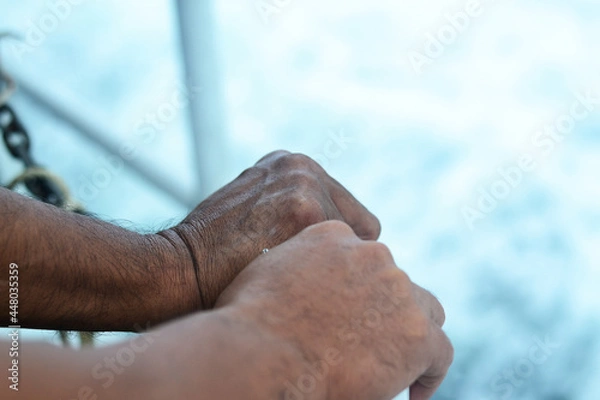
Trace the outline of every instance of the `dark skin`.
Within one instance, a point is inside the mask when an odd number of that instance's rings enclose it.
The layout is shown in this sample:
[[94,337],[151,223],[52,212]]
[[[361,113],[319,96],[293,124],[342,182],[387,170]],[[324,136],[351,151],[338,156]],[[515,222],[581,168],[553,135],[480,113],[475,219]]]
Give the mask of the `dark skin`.
[[[344,188],[308,157],[280,151],[268,155],[229,184],[203,202],[178,226],[155,234],[141,235],[95,219],[69,213],[22,197],[1,188],[0,207],[4,228],[0,232],[0,241],[6,247],[1,256],[0,276],[8,276],[8,265],[12,262],[19,264],[20,285],[29,289],[20,295],[21,326],[30,328],[102,331],[131,331],[148,324],[154,325],[197,310],[210,309],[224,288],[264,249],[278,245],[312,224],[333,219],[347,222],[364,239],[376,239],[380,231],[379,221]],[[1,314],[0,325],[8,326],[8,315]],[[7,286],[1,286],[2,294]]]
[[380,233],[380,222],[339,183],[331,177],[315,162],[306,156],[284,152],[275,152],[264,157],[253,167],[245,171],[234,181],[203,202],[180,224],[171,231],[163,232],[163,236],[173,237],[176,244],[175,232],[186,244],[198,271],[201,297],[201,309],[211,308],[220,294],[233,278],[265,248],[271,248],[289,239],[308,226],[328,220],[346,221],[360,238],[367,240],[376,240]]
[[[23,327],[89,330],[132,330],[163,323],[139,337],[150,344],[142,350],[137,342],[135,362],[121,364],[110,384],[100,379],[105,363],[129,348],[124,344],[78,352],[25,343],[20,358],[23,384],[18,394],[0,385],[0,394],[22,399],[55,398],[121,398],[276,399],[295,398],[288,393],[303,374],[313,374],[312,365],[327,365],[327,370],[314,388],[304,393],[306,399],[387,399],[411,385],[411,400],[429,399],[443,379],[452,359],[452,347],[442,330],[444,311],[435,298],[414,283],[396,267],[386,247],[374,241],[381,231],[378,220],[314,162],[304,156],[280,152],[270,154],[196,208],[179,226],[156,234],[141,235],[86,217],[70,214],[0,189],[0,207],[4,224],[0,234],[5,249],[0,257],[2,276],[7,276],[10,262],[19,264],[19,322]],[[347,328],[351,320],[378,313],[378,324],[363,323],[363,328]],[[8,351],[1,351],[0,363],[9,365]],[[0,295],[7,299],[7,283],[2,284]],[[3,312],[1,323],[7,325],[8,319]],[[45,366],[51,358],[53,369]],[[262,248],[272,249],[261,256]]]

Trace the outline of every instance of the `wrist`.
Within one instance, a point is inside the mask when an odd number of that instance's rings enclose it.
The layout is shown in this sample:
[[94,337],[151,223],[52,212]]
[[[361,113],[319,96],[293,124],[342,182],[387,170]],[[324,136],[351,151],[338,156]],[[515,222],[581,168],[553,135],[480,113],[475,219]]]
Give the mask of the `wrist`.
[[[154,234],[144,235],[145,245],[152,259],[151,276],[155,282],[152,293],[147,293],[149,307],[148,312],[149,320],[161,323],[196,311],[201,308],[195,269],[196,265],[185,243],[175,231],[171,229]],[[148,279],[146,276],[141,279]]]
[[185,270],[189,279],[190,287],[189,294],[193,299],[196,306],[195,310],[203,310],[212,309],[214,305],[213,295],[214,287],[213,283],[218,280],[219,269],[210,267],[218,264],[214,261],[214,257],[209,250],[215,247],[206,243],[206,227],[185,221],[172,228],[158,233],[161,236],[167,239],[171,243],[173,248],[179,253],[179,258],[184,258],[187,260]]
[[106,313],[109,319],[95,329],[122,331],[144,331],[151,327],[196,311],[199,307],[195,280],[190,273],[191,269],[189,257],[170,233],[154,234],[145,234],[129,233],[127,238],[123,237],[121,242],[128,257],[119,258],[126,263],[114,264],[112,268],[100,268],[104,271],[111,271],[100,283],[101,290],[89,291],[96,298],[89,303],[103,305],[90,314]]

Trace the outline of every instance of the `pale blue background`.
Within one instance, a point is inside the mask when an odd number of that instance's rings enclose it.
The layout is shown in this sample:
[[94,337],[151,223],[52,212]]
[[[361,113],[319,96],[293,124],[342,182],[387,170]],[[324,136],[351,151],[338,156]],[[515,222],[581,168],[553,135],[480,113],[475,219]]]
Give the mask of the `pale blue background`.
[[[456,361],[436,399],[486,400],[499,399],[600,399],[598,334],[600,301],[597,291],[600,263],[600,152],[600,114],[597,109],[578,124],[553,151],[545,155],[531,143],[536,131],[568,112],[578,93],[600,93],[599,3],[592,1],[490,1],[482,4],[481,12],[422,74],[417,74],[409,62],[410,51],[422,51],[428,34],[434,35],[448,23],[443,15],[464,10],[468,1],[415,0],[405,1],[345,1],[289,0],[265,23],[253,0],[217,0],[217,39],[221,53],[224,76],[227,163],[213,168],[223,184],[270,150],[284,148],[314,156],[383,221],[382,241],[390,246],[398,264],[417,282],[439,296],[447,311],[446,329],[456,348]],[[78,111],[114,134],[116,142],[131,140],[137,122],[173,94],[183,77],[174,9],[169,1],[88,1],[73,8],[72,14],[33,51],[20,56],[6,45],[2,52],[5,65],[18,70],[39,88],[75,105]],[[100,167],[103,153],[20,95],[13,102],[32,133],[36,158],[66,179],[75,190]],[[137,229],[153,229],[174,223],[188,210],[126,170],[119,173],[86,207],[103,217]],[[187,189],[194,185],[187,109],[182,109],[176,118],[153,143],[139,145],[140,158]],[[499,177],[497,170],[515,165],[522,154],[531,154],[538,164],[496,209],[469,230],[461,210],[478,202],[478,189],[489,190]],[[29,0],[0,5],[0,27],[25,32],[49,10],[46,2]],[[561,346],[517,384],[502,388],[493,385],[500,373],[517,368],[539,339],[547,337]],[[331,132],[341,132],[354,139],[340,155],[326,159],[322,156]],[[0,152],[0,177],[4,183],[18,171],[17,166]]]

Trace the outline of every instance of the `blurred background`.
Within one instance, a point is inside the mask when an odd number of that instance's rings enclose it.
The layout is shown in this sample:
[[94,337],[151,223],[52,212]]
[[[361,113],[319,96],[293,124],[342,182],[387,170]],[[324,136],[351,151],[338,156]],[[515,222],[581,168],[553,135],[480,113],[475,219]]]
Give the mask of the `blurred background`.
[[[456,349],[455,363],[435,399],[487,400],[498,399],[600,399],[600,346],[599,339],[600,215],[598,175],[600,168],[600,46],[600,4],[593,0],[549,1],[398,1],[237,0],[167,1],[22,0],[0,4],[0,30],[19,34],[22,41],[4,40],[1,62],[21,87],[9,101],[31,134],[34,158],[65,179],[77,199],[92,213],[133,230],[152,231],[177,223],[195,204],[272,150],[283,148],[312,156],[382,220],[382,241],[391,247],[398,265],[416,282],[438,295],[447,312],[446,330]],[[0,183],[7,184],[23,167],[2,148],[0,152]],[[56,340],[56,333],[25,331],[24,340]],[[104,344],[121,336],[107,333],[97,339]]]

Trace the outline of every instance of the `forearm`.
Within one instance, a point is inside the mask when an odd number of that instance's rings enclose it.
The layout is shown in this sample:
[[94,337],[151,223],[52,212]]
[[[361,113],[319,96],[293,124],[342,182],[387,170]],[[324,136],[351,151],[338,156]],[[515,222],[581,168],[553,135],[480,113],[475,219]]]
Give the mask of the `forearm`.
[[[236,307],[227,307],[190,316],[174,324],[170,324],[153,332],[157,342],[140,357],[140,364],[151,365],[150,369],[156,383],[145,399],[151,400],[174,399],[221,399],[276,400],[291,398],[286,393],[289,388],[289,382],[296,382],[301,375],[308,373],[304,357],[295,344],[274,335],[257,322],[257,317]],[[304,396],[304,400],[325,400],[323,387],[319,387]]]
[[[122,343],[105,348],[77,351],[45,345],[22,343],[19,364],[17,393],[8,386],[13,382],[7,382],[0,387],[0,398],[12,398],[24,400],[44,398],[53,399],[119,399],[123,398],[166,399],[196,399],[203,400],[224,399],[273,400],[285,398],[286,381],[295,381],[304,371],[301,357],[294,347],[280,341],[255,327],[249,319],[233,317],[227,310],[198,314],[149,332]],[[11,364],[8,359],[7,342],[0,341],[0,360],[4,369]],[[322,390],[314,390],[305,400],[323,399]]]
[[21,341],[18,347],[18,357],[10,350],[11,344],[3,338],[0,342],[0,360],[2,368],[6,375],[2,377],[2,384],[0,388],[0,399],[14,399],[29,400],[45,398],[46,399],[78,399],[82,398],[91,399],[94,397],[80,397],[78,391],[83,387],[85,389],[93,362],[92,352],[84,351],[80,352],[67,348],[63,349],[46,343],[25,343]]
[[[141,235],[95,219],[71,213],[34,201],[0,188],[0,208],[2,215],[0,269],[0,298],[7,299],[9,266],[12,262],[18,265],[19,307],[19,324],[23,327],[54,329],[98,330],[133,330],[148,324],[154,324],[193,310],[197,307],[186,293],[196,288],[192,269],[180,264],[188,262],[171,242],[158,235]],[[0,324],[9,325],[8,303],[0,314]]]

